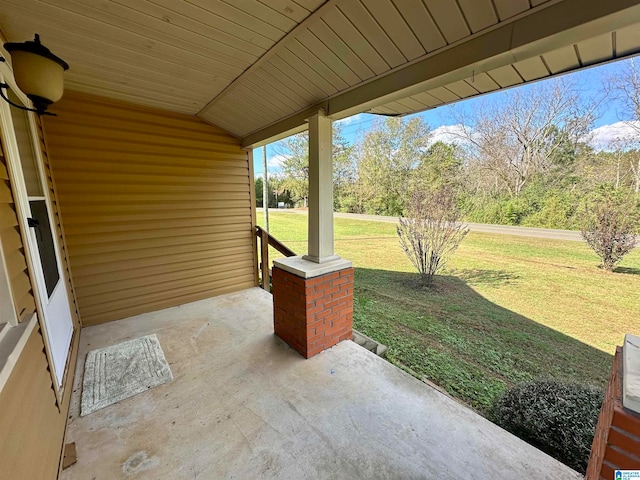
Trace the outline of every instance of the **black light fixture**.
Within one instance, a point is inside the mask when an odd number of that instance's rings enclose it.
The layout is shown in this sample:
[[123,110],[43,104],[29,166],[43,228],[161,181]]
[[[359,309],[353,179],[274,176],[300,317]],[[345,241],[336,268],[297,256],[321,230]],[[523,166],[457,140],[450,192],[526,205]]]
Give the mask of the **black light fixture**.
[[[35,34],[34,40],[21,43],[5,43],[4,48],[10,53],[15,81],[18,87],[32,102],[35,108],[31,109],[15,103],[10,100],[4,90],[9,88],[8,84],[0,82],[0,96],[14,107],[35,112],[39,115],[54,115],[46,111],[48,106],[61,98],[63,93],[63,73],[70,67],[67,63],[55,55],[47,48],[40,43],[39,35]],[[1,56],[0,61],[6,61]]]

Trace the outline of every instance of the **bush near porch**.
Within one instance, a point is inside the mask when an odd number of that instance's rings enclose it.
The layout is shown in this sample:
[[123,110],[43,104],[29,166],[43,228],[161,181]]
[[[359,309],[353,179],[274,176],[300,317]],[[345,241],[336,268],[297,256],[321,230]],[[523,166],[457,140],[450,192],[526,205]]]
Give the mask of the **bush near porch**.
[[595,387],[578,384],[569,384],[547,380],[539,380],[518,385],[509,389],[496,402],[491,419],[502,427],[578,471],[584,474],[587,468],[592,444],[600,411],[605,392]]
[[[633,251],[612,274],[598,269],[598,259],[584,243],[471,232],[452,259],[449,272],[436,279],[436,291],[422,289],[417,274],[400,248],[394,224],[335,218],[336,253],[355,263],[354,328],[388,346],[387,360],[421,378],[425,377],[487,416],[493,402],[509,386],[539,378],[554,378],[568,382],[605,387],[615,346],[622,343],[625,332],[640,332],[640,248]],[[273,211],[270,218],[271,233],[297,253],[306,253],[307,216]]]

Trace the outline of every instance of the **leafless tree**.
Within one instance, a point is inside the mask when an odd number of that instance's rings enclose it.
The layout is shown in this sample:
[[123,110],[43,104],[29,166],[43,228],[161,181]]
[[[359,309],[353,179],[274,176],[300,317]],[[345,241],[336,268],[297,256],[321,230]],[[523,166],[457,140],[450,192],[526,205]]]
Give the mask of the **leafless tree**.
[[614,188],[619,189],[624,181],[626,176],[630,173],[629,169],[625,169],[626,153],[629,147],[629,139],[621,137],[617,137],[610,143],[613,148],[611,153],[613,161],[613,166],[615,170]]
[[453,117],[460,128],[454,134],[462,140],[462,145],[466,146],[472,163],[479,165],[492,176],[496,185],[505,190],[513,197],[518,197],[525,186],[535,174],[546,171],[557,153],[569,143],[574,145],[584,140],[593,122],[598,102],[579,99],[579,91],[573,83],[562,79],[532,86],[528,89],[513,89],[501,100],[485,101],[469,115],[456,110]]
[[621,68],[609,80],[609,85],[606,87],[611,90],[622,106],[621,111],[617,113],[629,127],[635,131],[636,136],[640,136],[640,64],[633,58],[621,64]]
[[629,134],[622,137],[616,137],[610,144],[612,157],[614,162],[615,176],[614,185],[616,189],[626,186],[633,190],[636,194],[640,193],[640,135],[634,134]]
[[457,207],[454,195],[449,187],[444,186],[432,192],[415,189],[406,203],[406,217],[400,217],[397,230],[402,248],[418,271],[424,284],[428,287],[432,285],[437,272],[444,268],[448,259],[454,253],[469,230],[461,221],[461,215]]
[[[622,110],[618,113],[632,133],[625,138],[625,142],[634,144],[636,152],[640,139],[640,64],[634,58],[622,63],[620,68],[615,75],[609,79],[609,87],[622,106]],[[630,170],[634,180],[634,193],[640,194],[640,155],[636,153],[630,161]]]
[[636,246],[637,240],[634,222],[629,213],[633,208],[627,201],[609,197],[607,197],[591,206],[586,207],[581,234],[589,246],[601,259],[601,268],[608,271],[613,271],[617,263]]
[[640,150],[636,149],[629,153],[629,164],[632,174],[634,182],[634,193],[639,196],[640,192]]

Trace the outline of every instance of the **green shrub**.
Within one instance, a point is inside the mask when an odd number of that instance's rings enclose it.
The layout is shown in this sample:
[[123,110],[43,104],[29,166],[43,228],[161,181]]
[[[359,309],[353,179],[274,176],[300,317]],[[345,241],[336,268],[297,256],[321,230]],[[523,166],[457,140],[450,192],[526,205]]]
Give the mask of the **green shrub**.
[[597,422],[603,398],[603,392],[595,387],[576,384],[568,384],[550,380],[539,380],[518,385],[506,391],[496,402],[493,409],[493,419],[496,423],[512,433],[581,473],[585,473]]
[[526,211],[527,205],[523,200],[519,199],[510,199],[502,205],[502,212],[501,224],[514,225],[519,225],[524,217],[526,216]]
[[539,209],[527,217],[522,223],[523,226],[547,228],[576,229],[577,225],[576,212],[579,201],[576,196],[570,193],[550,192],[544,199]]

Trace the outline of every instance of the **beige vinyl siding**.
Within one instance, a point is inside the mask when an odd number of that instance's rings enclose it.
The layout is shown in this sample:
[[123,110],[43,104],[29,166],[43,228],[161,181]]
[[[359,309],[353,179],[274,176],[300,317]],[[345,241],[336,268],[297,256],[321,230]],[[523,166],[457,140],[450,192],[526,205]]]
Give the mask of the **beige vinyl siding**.
[[7,163],[0,144],[0,238],[5,258],[10,287],[19,321],[29,318],[36,310],[35,301],[26,262],[22,239],[20,233],[16,211],[7,168]]
[[60,412],[56,404],[56,397],[53,390],[42,337],[37,327],[32,333],[13,371],[0,395],[0,462],[7,478],[36,480],[56,478],[63,443],[66,414]]
[[249,155],[231,135],[192,116],[152,109],[84,94],[67,92],[54,109],[59,116],[45,119],[46,142],[52,167],[76,296],[83,325],[97,324],[254,286],[255,268],[253,249]]

